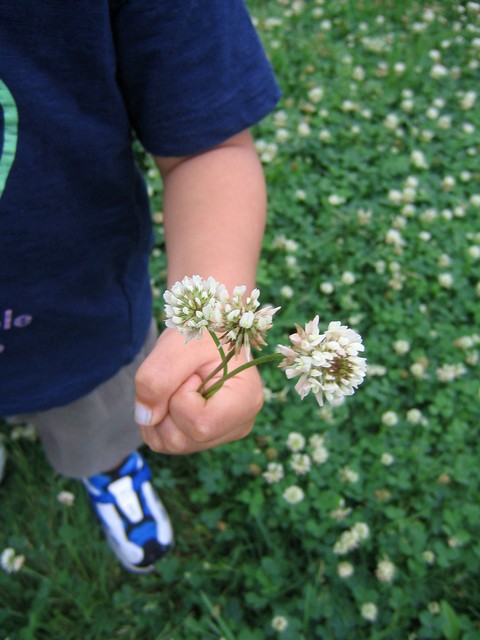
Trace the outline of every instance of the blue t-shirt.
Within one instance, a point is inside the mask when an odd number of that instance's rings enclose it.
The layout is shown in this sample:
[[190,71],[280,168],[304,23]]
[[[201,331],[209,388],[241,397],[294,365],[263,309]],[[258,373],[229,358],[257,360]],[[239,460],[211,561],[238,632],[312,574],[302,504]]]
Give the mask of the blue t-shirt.
[[0,13],[0,416],[36,411],[68,403],[89,392],[133,359],[145,339],[152,313],[148,266],[152,234],[146,188],[132,156],[132,130],[149,152],[161,156],[181,156],[206,149],[251,126],[273,109],[280,93],[242,0],[127,0],[111,15],[108,0],[48,0],[1,0]]

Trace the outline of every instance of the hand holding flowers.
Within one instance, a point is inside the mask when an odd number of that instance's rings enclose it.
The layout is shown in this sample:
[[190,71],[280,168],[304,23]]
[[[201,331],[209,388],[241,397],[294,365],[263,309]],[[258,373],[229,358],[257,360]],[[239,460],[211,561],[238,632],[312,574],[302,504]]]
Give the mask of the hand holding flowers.
[[[246,287],[235,287],[231,298],[225,287],[210,277],[206,280],[198,276],[184,278],[164,294],[167,327],[176,329],[185,336],[186,341],[201,338],[203,331],[207,331],[218,346],[220,364],[203,381],[197,390],[206,398],[211,397],[222,387],[225,381],[251,366],[256,366],[277,360],[289,379],[300,376],[295,388],[302,400],[311,390],[321,407],[325,398],[329,403],[346,395],[352,395],[365,376],[366,360],[358,355],[365,350],[360,335],[338,322],[330,322],[327,331],[321,334],[318,327],[319,319],[318,315],[303,328],[296,324],[296,332],[290,336],[291,346],[278,345],[278,352],[251,360],[251,348],[259,350],[266,344],[265,333],[272,327],[273,315],[280,309],[269,306],[260,309],[259,290],[255,289],[244,299]],[[228,372],[228,362],[241,351],[244,346],[248,362]],[[223,369],[222,377],[206,389],[208,382]]]

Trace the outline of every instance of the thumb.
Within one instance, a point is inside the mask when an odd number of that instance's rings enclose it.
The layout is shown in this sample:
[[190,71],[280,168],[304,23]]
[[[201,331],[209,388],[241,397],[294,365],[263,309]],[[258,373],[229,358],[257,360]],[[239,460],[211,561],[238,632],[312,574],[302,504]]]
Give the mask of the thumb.
[[139,368],[135,377],[136,400],[135,407],[135,421],[142,426],[147,426],[157,424],[163,420],[167,414],[170,398],[181,385],[189,374],[188,366],[183,357],[179,357],[179,347],[184,347],[183,342],[179,346],[177,336],[166,331],[162,333],[155,346]]

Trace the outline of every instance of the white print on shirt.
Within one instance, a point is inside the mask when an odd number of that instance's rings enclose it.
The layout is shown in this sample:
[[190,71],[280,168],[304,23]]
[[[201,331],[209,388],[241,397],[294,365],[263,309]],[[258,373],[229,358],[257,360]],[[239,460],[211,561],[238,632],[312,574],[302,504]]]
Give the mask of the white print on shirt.
[[[0,312],[0,335],[4,332],[12,330],[25,328],[31,324],[33,320],[33,316],[26,314],[14,315],[13,309],[6,309],[2,312]],[[0,354],[5,351],[5,346],[0,343]]]
[[18,112],[15,101],[12,95],[5,84],[0,79],[0,109],[3,113],[3,132],[0,130],[0,200],[4,191],[8,176],[14,161],[17,147],[18,129]]

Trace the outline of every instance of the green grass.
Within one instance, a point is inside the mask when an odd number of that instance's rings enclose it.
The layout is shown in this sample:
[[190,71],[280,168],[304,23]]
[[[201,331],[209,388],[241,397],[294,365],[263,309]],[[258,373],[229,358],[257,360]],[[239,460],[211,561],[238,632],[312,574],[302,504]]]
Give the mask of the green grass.
[[[322,327],[338,319],[362,333],[370,372],[359,392],[340,406],[319,409],[310,397],[301,402],[279,370],[263,369],[267,401],[252,435],[244,441],[184,459],[147,455],[176,529],[176,549],[154,575],[134,576],[120,570],[93,524],[88,503],[77,484],[52,474],[37,443],[11,439],[7,425],[3,430],[10,459],[0,493],[2,519],[0,549],[10,546],[25,557],[25,566],[16,574],[0,573],[0,637],[12,640],[138,638],[178,640],[212,639],[259,640],[278,637],[289,640],[476,640],[480,638],[480,511],[478,500],[480,478],[478,433],[480,325],[480,189],[479,152],[480,111],[480,23],[476,3],[437,2],[427,6],[418,2],[298,2],[250,0],[249,5],[284,93],[279,109],[254,130],[269,186],[269,220],[258,280],[264,304],[282,305],[268,343],[286,342],[294,323],[302,324],[319,313]],[[308,438],[322,435],[329,458],[302,477],[291,470],[287,436],[301,430],[307,440],[304,453],[312,454]],[[343,532],[360,522],[368,524],[369,536],[354,550],[339,556],[333,549]],[[163,290],[165,263],[162,227],[158,216],[151,275],[158,295]],[[161,211],[161,183],[151,163],[144,159],[154,212]],[[269,485],[262,475],[271,461],[283,465],[284,479]],[[287,504],[282,493],[291,485],[300,485],[306,497],[296,505]],[[391,583],[377,578],[378,563],[386,558],[396,567]],[[60,505],[55,496],[64,488],[77,494],[74,508]],[[436,79],[430,75],[437,50],[447,75]],[[366,603],[376,605],[377,619],[368,622],[361,612]],[[429,168],[417,168],[412,161],[412,151],[422,151]],[[283,616],[289,625],[282,631],[273,629],[274,616]],[[351,564],[353,575],[341,578],[342,562]],[[464,101],[469,90],[479,94],[473,106]],[[323,88],[323,100],[315,103],[315,87]],[[398,353],[398,340],[409,343],[406,353]],[[154,307],[160,318],[160,294]],[[389,128],[394,113],[399,123]],[[344,198],[337,206],[331,195]],[[398,422],[388,424],[393,411]]]

